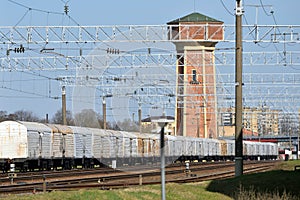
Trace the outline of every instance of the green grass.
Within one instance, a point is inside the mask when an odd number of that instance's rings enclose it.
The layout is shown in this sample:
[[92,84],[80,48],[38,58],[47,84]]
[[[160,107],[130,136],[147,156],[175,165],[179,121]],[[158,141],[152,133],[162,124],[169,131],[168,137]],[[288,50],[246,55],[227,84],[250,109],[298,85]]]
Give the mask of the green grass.
[[[85,190],[62,192],[53,192],[44,194],[18,195],[19,196],[13,195],[8,196],[4,199],[15,200],[63,200],[98,200],[157,200],[161,199],[160,185],[150,185],[148,186],[142,186],[125,189],[113,190],[106,191],[100,190]],[[193,200],[213,200],[217,199],[224,200],[228,200],[232,199],[225,195],[206,191],[206,189],[208,182],[203,183],[187,184],[166,184],[166,198],[169,199],[184,200],[188,199]]]
[[[282,162],[272,171],[261,173],[246,175],[239,177],[224,180],[220,180],[212,181],[207,188],[207,191],[218,192],[237,199],[239,195],[247,194],[253,194],[270,196],[275,194],[280,197],[288,195],[294,197],[290,199],[300,199],[300,171],[294,171],[294,165],[300,165],[300,161],[290,161],[288,162]],[[274,199],[274,197],[270,197],[269,199]]]
[[[237,199],[241,200],[256,199],[261,199],[265,200],[272,199],[282,199],[286,200],[291,199],[300,199],[300,171],[294,171],[294,165],[300,165],[300,161],[281,162],[274,171],[267,172],[248,175],[229,179],[189,184],[166,184],[166,197],[170,200],[187,200],[185,199],[194,200],[218,200]],[[0,197],[2,199],[37,200],[74,200],[95,200],[99,199],[104,200],[158,200],[161,198],[160,189],[160,185],[150,185],[148,186],[140,186],[131,188],[105,191],[101,190],[84,190],[64,192],[53,192],[44,194],[26,195],[11,195],[4,197]]]

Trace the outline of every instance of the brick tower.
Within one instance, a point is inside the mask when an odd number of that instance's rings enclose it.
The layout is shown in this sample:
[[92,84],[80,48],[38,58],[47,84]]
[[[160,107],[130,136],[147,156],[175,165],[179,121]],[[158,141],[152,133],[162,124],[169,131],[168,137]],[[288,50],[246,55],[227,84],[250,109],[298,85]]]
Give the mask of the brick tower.
[[223,22],[222,22],[199,13],[193,13],[167,23],[169,28],[169,39],[176,45],[177,55],[176,73],[177,77],[177,93],[175,117],[176,123],[176,135],[206,138],[217,138],[217,108],[216,85],[216,78],[214,52],[216,44],[223,39]]

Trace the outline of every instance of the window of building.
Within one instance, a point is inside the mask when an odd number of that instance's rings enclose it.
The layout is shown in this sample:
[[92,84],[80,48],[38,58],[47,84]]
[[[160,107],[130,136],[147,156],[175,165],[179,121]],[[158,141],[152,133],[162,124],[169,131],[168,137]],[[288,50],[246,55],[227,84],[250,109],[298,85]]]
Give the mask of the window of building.
[[197,79],[197,73],[196,69],[193,69],[192,72],[192,80],[189,82],[192,84],[199,84],[198,80]]
[[194,68],[194,70],[192,70],[192,79],[195,83],[197,80],[197,72]]

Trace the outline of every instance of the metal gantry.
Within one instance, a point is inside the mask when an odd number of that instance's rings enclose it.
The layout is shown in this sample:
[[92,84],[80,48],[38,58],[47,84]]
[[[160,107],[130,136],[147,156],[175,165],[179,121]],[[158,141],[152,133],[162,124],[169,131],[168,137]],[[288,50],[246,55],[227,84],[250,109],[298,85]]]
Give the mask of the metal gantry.
[[[30,26],[0,27],[0,70],[2,74],[2,88],[19,90],[19,84],[13,85],[10,76],[6,76],[7,73],[22,73],[41,78],[57,83],[56,86],[66,86],[75,88],[74,91],[89,88],[91,93],[95,94],[95,101],[101,101],[101,97],[109,94],[114,95],[107,100],[113,106],[120,107],[114,99],[123,97],[132,100],[133,104],[154,107],[161,103],[172,108],[175,108],[175,99],[178,94],[176,82],[181,77],[177,77],[175,68],[177,61],[183,58],[184,54],[177,53],[171,43],[180,39],[186,41],[194,41],[196,36],[191,35],[187,38],[182,38],[182,34],[173,31],[180,30],[177,25],[119,25],[117,26]],[[299,107],[299,82],[300,51],[298,51],[300,26],[296,25],[244,25],[242,30],[244,47],[243,56],[243,66],[247,69],[243,76],[244,100],[244,106],[255,107],[265,102],[275,109],[280,109],[284,112],[296,114]],[[218,107],[234,106],[234,89],[235,85],[234,74],[232,69],[235,64],[235,25],[225,25],[221,27],[224,32],[224,40],[218,43],[214,55],[215,66],[220,71],[217,76],[217,85]],[[187,106],[198,107],[200,103],[185,95],[182,99]],[[209,25],[199,25],[199,30],[206,33]],[[213,39],[207,36],[200,42],[209,42]],[[200,96],[199,101],[209,99],[204,96]],[[190,26],[185,26],[183,31],[188,31]],[[220,29],[213,29],[217,33]]]
[[[113,26],[26,26],[4,27],[0,27],[0,41],[8,45],[23,44],[55,44],[62,43],[69,44],[73,43],[75,44],[113,42],[167,42],[178,40],[180,33],[176,34],[172,30],[177,30],[180,25],[115,25]],[[271,42],[282,43],[299,43],[300,25],[243,25],[243,42],[248,43],[267,43]],[[224,42],[235,42],[235,25],[225,25],[221,27],[224,31]],[[185,33],[191,27],[199,27],[200,32],[204,32],[207,33],[208,28],[214,29],[213,25],[204,25],[193,25],[189,26],[185,25],[185,28],[180,30]],[[189,41],[195,41],[193,35],[186,38],[180,38]],[[204,39],[210,42],[212,38],[208,36]],[[219,29],[215,28],[216,33],[220,31]],[[219,25],[215,26],[219,28]]]
[[[145,52],[128,52],[128,46],[135,44],[140,48],[162,47],[162,45],[158,46],[155,44],[162,43],[170,43],[180,39],[187,42],[194,41],[196,36],[190,35],[186,38],[182,38],[183,33],[173,34],[178,29],[178,25],[120,25],[118,26],[34,26],[0,27],[0,34],[1,48],[0,57],[1,71],[47,70],[51,71],[56,70],[75,70],[79,67],[94,66],[96,61],[98,65],[114,67],[115,66],[130,67],[136,63],[142,65],[150,64],[155,61],[167,66],[174,66],[174,60],[178,59],[175,50],[168,47],[167,51],[155,52],[148,54]],[[252,66],[261,65],[299,66],[300,54],[296,47],[288,49],[288,45],[299,45],[299,38],[300,26],[294,25],[243,25],[243,43],[251,45],[248,50],[246,44],[243,54],[243,64]],[[224,33],[224,40],[219,42],[215,55],[215,61],[217,66],[225,66],[234,65],[235,61],[234,42],[234,25],[222,25]],[[266,43],[274,45],[280,45],[280,50],[272,48],[271,52],[261,47],[262,51],[256,51],[261,46],[252,46]],[[186,29],[198,27],[194,24],[192,27],[186,26],[178,30],[186,33]],[[108,60],[104,57],[108,57],[115,62],[112,63],[101,63],[101,60]],[[210,27],[203,25],[197,25],[205,32]],[[209,42],[213,39],[206,36],[202,42]],[[112,50],[118,50],[118,54],[114,54]],[[21,47],[25,51],[18,51]],[[220,31],[216,28],[216,34]]]
[[[178,54],[173,51],[166,53],[153,53],[149,54],[139,53],[134,53],[126,54],[126,53],[115,55],[107,55],[106,53],[95,55],[79,55],[57,56],[50,55],[49,57],[42,54],[39,56],[26,56],[24,55],[19,57],[5,56],[0,58],[0,71],[56,71],[58,70],[63,72],[69,70],[73,71],[94,66],[116,68],[127,68],[157,64],[167,67],[173,67],[177,60],[183,57],[183,54]],[[295,66],[300,67],[300,51],[287,51],[284,56],[282,52],[243,52],[243,62],[245,67],[252,66]],[[234,58],[234,52],[227,52],[215,51],[215,65],[218,67],[223,67],[234,66],[235,61]],[[110,63],[106,62],[107,59],[114,61]]]

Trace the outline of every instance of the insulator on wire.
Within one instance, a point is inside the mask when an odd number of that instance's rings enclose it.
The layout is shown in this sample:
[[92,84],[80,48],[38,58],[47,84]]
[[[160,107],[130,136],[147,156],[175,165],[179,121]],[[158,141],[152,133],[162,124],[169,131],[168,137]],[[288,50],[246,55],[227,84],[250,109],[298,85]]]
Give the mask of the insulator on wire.
[[109,54],[119,54],[120,52],[120,50],[119,49],[107,48],[106,52]]
[[67,16],[69,12],[69,6],[67,5],[64,6],[64,11]]
[[24,53],[25,51],[25,49],[21,43],[20,48],[20,53]]
[[25,47],[24,49],[23,45],[19,45],[21,46],[18,48],[14,48],[13,52],[14,51],[16,53],[24,53],[25,51]]

